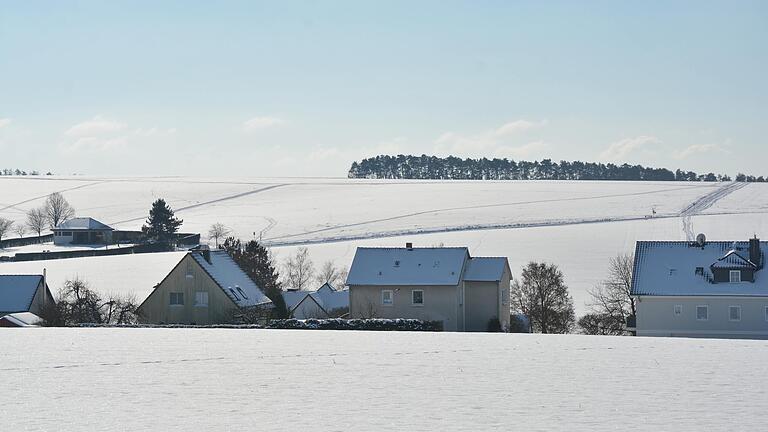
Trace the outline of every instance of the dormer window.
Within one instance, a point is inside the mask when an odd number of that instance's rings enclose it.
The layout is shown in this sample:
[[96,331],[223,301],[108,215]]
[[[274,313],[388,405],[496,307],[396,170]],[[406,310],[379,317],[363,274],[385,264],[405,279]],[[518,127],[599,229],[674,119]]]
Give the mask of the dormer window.
[[741,281],[741,271],[739,270],[733,270],[729,271],[729,279],[731,283],[740,283]]

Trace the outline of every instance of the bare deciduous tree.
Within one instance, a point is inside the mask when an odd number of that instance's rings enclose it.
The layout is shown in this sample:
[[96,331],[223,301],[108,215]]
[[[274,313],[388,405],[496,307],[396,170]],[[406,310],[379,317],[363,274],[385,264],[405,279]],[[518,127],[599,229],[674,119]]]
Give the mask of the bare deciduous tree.
[[315,278],[318,286],[322,286],[323,284],[327,283],[336,288],[340,288],[344,286],[347,274],[346,270],[341,269],[335,266],[334,262],[329,260],[324,263],[321,267]]
[[[625,333],[624,325],[627,317],[636,313],[635,299],[631,296],[631,291],[633,272],[634,256],[630,254],[621,254],[609,260],[608,277],[594,288],[588,291],[592,298],[589,306],[592,313],[592,324],[584,328],[585,332],[600,326],[599,333],[620,335]],[[601,318],[599,324],[595,324],[597,318]]]
[[2,241],[2,239],[5,235],[9,233],[14,223],[10,220],[5,218],[0,218],[0,241]]
[[16,223],[14,226],[13,230],[19,237],[20,238],[24,237],[24,235],[27,231],[27,226],[22,223]]
[[48,196],[43,207],[50,227],[53,228],[75,216],[75,210],[68,202],[60,192],[54,192]]
[[575,314],[572,299],[565,284],[563,275],[556,265],[544,263],[529,262],[523,270],[520,278],[513,283],[511,292],[513,302],[513,306],[528,317],[532,331],[544,333],[566,333],[571,330],[575,322]]
[[298,249],[296,253],[285,261],[283,274],[284,276],[283,286],[291,290],[301,290],[309,288],[309,284],[312,280],[314,275],[314,266],[309,256],[309,252],[306,246]]
[[34,208],[27,212],[27,216],[26,225],[34,232],[40,237],[42,232],[46,228],[47,224],[47,218],[45,213],[42,209],[38,208]]
[[41,313],[45,326],[65,326],[85,323],[104,324],[133,324],[138,322],[137,304],[133,298],[111,297],[105,300],[96,292],[90,288],[87,282],[81,279],[75,278],[65,282],[64,286],[60,289],[57,303],[48,303]]
[[219,240],[226,237],[230,232],[230,231],[226,226],[221,223],[216,223],[212,224],[208,232],[208,237],[215,240],[215,247],[218,248],[219,246]]

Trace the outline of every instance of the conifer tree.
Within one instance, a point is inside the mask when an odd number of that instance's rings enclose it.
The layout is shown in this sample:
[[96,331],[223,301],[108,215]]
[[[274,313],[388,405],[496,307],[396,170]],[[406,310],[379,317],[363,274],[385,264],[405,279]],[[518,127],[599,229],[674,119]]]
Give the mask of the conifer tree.
[[148,238],[160,242],[165,242],[170,240],[173,234],[177,232],[183,221],[174,216],[174,210],[161,198],[153,202],[146,224],[142,228],[142,230]]
[[288,314],[284,300],[282,296],[282,290],[278,281],[279,275],[268,249],[255,240],[250,241],[243,245],[241,241],[233,237],[228,237],[221,246],[220,248],[226,251],[241,268],[256,284],[272,302],[275,308],[274,310],[276,318],[287,318]]

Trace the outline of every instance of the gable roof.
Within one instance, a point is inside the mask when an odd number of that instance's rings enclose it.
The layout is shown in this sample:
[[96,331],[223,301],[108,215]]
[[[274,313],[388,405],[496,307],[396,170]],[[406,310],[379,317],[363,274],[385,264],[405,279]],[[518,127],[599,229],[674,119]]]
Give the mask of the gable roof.
[[80,218],[76,218],[70,219],[56,226],[53,230],[69,230],[73,231],[84,230],[94,230],[111,231],[115,229],[94,219],[89,217],[82,217]]
[[756,269],[758,266],[742,255],[739,251],[732,249],[712,264],[711,263],[711,267],[716,268],[749,268]]
[[496,282],[502,280],[505,270],[509,268],[507,257],[472,257],[469,262],[464,276],[464,280],[471,281],[481,281]]
[[4,320],[13,326],[20,327],[35,327],[43,321],[39,316],[34,314],[30,312],[19,312],[5,315],[0,317],[0,321]]
[[309,295],[310,291],[283,291],[282,296],[285,302],[287,311],[290,311],[296,307],[307,295]]
[[466,247],[416,248],[371,248],[359,247],[356,252],[347,280],[347,285],[424,285],[453,286],[458,284],[461,278],[465,263],[470,255]]
[[[637,241],[631,293],[637,295],[680,296],[768,296],[768,270],[755,271],[755,281],[739,283],[711,283],[710,266],[719,262],[715,267],[731,260],[743,263],[743,255],[748,256],[748,242],[710,241],[701,246],[684,241]],[[768,249],[768,242],[760,242],[761,253],[765,254]],[[732,250],[739,252],[736,254],[728,253]]]
[[29,311],[36,293],[42,281],[42,275],[4,274],[0,276],[0,311],[9,312],[24,312]]
[[220,250],[210,251],[210,262],[206,260],[202,252],[190,252],[192,257],[208,274],[227,295],[239,306],[244,307],[253,306],[271,303],[271,301],[240,267],[239,267],[226,251]]

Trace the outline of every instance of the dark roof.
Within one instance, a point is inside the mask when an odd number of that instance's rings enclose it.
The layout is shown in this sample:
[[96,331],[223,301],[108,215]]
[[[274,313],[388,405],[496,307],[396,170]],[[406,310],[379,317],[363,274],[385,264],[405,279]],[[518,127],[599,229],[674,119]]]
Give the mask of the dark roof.
[[56,230],[66,230],[71,231],[86,230],[109,231],[113,231],[114,229],[90,217],[85,217],[83,218],[76,218],[70,219],[60,224],[53,229]]
[[0,311],[7,312],[22,312],[29,311],[33,300],[42,279],[42,275],[0,275]]

